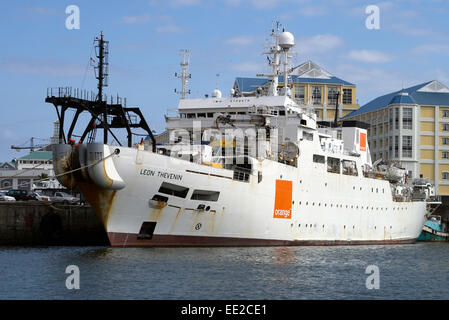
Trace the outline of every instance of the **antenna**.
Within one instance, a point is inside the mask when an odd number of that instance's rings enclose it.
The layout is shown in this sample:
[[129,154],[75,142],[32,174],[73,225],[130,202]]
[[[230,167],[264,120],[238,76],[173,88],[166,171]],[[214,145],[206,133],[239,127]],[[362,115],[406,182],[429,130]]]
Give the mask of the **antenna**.
[[181,94],[181,99],[185,99],[186,95],[186,94],[190,94],[191,92],[189,89],[187,92],[187,79],[191,79],[191,74],[188,73],[188,69],[190,57],[190,51],[186,49],[182,49],[184,50],[180,50],[180,54],[183,58],[181,64],[180,64],[182,68],[182,74],[178,75],[176,72],[174,77],[182,79],[182,87],[181,92],[180,92],[175,89],[175,93]]
[[[107,80],[109,72],[108,53],[109,55],[109,41],[104,41],[103,36],[103,32],[101,31],[100,38],[96,37],[94,41],[95,45],[96,56],[98,59],[98,64],[95,68],[95,74],[98,81],[98,89],[97,102],[99,105],[104,104],[103,115],[103,121],[104,129],[103,127],[104,135],[104,143],[107,144],[108,136],[107,107],[107,102],[103,103],[103,87],[108,87],[108,82]],[[95,135],[95,129],[92,133]]]
[[262,54],[266,54],[268,63],[271,68],[271,74],[257,74],[257,76],[268,77],[270,84],[268,90],[268,95],[273,96],[277,96],[278,94],[277,90],[278,86],[278,77],[280,74],[280,55],[283,54],[284,73],[284,82],[285,96],[289,95],[288,94],[288,74],[294,69],[288,69],[289,62],[288,60],[290,56],[288,54],[289,50],[295,45],[293,36],[290,32],[286,32],[284,28],[282,32],[279,31],[281,26],[280,22],[276,21],[276,29],[273,28],[271,31],[271,37],[273,38],[273,42],[269,49]]
[[[98,92],[97,101],[103,101],[103,87],[107,87],[108,85],[109,65],[108,61],[109,47],[109,41],[105,41],[103,38],[103,32],[101,31],[100,38],[96,37],[94,41],[95,47],[96,56],[98,60],[98,64],[94,67],[95,71],[95,76],[98,81]],[[91,61],[95,62],[92,58]]]

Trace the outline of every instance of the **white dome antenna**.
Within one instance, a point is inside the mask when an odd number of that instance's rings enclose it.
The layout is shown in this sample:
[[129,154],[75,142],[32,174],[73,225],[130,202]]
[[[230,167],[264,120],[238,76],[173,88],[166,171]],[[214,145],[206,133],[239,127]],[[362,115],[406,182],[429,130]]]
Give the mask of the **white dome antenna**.
[[279,45],[282,49],[287,50],[291,48],[295,45],[294,40],[294,36],[289,32],[285,32],[284,30],[279,36]]

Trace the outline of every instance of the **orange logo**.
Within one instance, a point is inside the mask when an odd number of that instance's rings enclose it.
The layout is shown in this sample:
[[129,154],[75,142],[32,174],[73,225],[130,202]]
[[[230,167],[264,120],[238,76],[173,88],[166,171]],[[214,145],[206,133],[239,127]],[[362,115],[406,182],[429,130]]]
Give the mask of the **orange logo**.
[[366,151],[366,133],[362,133],[361,131],[360,136],[360,151]]
[[276,180],[275,201],[274,214],[274,218],[291,219],[292,209],[292,181]]

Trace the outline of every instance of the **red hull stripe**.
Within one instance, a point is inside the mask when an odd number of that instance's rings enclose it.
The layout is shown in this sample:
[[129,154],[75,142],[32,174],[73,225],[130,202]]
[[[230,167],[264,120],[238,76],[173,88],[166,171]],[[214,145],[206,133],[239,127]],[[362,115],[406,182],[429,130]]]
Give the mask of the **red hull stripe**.
[[137,234],[121,233],[108,232],[108,236],[112,247],[220,247],[261,246],[309,246],[313,245],[317,246],[336,245],[367,245],[390,244],[405,244],[414,243],[416,239],[379,240],[377,241],[325,241],[315,240],[295,241],[245,238],[215,237],[193,236],[167,235],[153,235],[152,239],[145,240],[137,239]]

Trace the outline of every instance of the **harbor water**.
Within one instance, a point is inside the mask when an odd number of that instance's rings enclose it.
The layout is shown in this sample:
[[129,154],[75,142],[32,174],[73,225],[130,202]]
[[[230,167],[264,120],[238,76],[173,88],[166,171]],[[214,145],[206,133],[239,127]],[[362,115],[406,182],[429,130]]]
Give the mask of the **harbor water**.
[[[418,243],[410,245],[364,246],[230,248],[131,248],[87,247],[0,247],[0,299],[191,299],[271,299],[275,300],[286,299],[449,299],[449,266],[448,243]],[[79,289],[68,289],[65,282],[72,274],[66,271],[67,266],[76,266],[79,271]],[[373,273],[367,271],[368,266],[378,266],[378,288],[367,289],[367,280]]]

